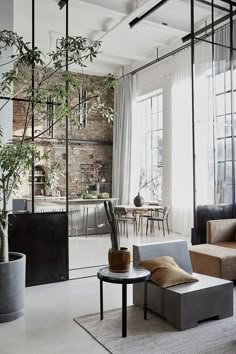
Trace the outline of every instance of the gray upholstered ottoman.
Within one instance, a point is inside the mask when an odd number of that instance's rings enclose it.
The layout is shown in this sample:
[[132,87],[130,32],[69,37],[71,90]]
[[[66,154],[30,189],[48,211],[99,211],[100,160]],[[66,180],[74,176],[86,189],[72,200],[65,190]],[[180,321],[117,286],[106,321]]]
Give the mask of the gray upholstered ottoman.
[[195,272],[229,280],[236,280],[236,249],[218,246],[210,244],[202,244],[189,247],[189,251],[193,270]]
[[[192,274],[200,280],[194,283],[189,283],[177,285],[167,288],[162,288],[151,282],[148,283],[147,305],[148,309],[153,311],[166,318],[169,323],[179,330],[183,330],[197,326],[198,322],[202,320],[211,318],[222,319],[233,315],[233,283],[230,281],[216,278],[196,273]],[[141,260],[148,259],[160,256],[172,256],[175,260],[177,264],[187,272],[192,273],[192,269],[190,259],[187,243],[186,241],[179,240],[177,241],[171,241],[137,245],[133,246],[134,265],[138,265]],[[133,303],[141,307],[143,306],[144,289],[142,284],[135,284],[133,287]]]

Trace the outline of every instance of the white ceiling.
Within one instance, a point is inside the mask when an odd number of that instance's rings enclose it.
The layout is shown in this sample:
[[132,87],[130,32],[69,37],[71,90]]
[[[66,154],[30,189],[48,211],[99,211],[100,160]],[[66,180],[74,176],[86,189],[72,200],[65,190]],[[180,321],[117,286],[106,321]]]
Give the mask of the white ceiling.
[[[102,41],[102,50],[97,59],[84,70],[86,72],[101,75],[111,72],[114,73],[119,73],[122,67],[131,68],[137,67],[156,58],[158,48],[163,50],[166,46],[170,47],[177,44],[182,37],[190,32],[190,0],[170,0],[154,13],[131,29],[128,23],[135,18],[140,16],[160,1],[158,0],[69,0],[69,29],[70,35],[81,35],[93,40],[98,39]],[[36,2],[36,44],[40,49],[46,53],[52,48],[57,38],[65,33],[65,8],[60,11],[57,4],[58,0],[41,0]],[[15,31],[22,35],[26,40],[31,41],[31,0],[14,0],[14,26]],[[195,24],[197,28],[210,19],[210,7],[201,3],[195,2]],[[215,18],[224,15],[221,11],[215,10]]]

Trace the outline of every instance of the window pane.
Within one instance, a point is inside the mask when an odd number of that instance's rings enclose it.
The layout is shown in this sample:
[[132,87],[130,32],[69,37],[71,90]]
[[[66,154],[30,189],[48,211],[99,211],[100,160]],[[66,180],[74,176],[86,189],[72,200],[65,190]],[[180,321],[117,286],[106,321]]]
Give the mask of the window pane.
[[[152,201],[161,200],[162,196],[162,144],[163,128],[162,95],[156,95],[138,103],[137,112],[140,118],[139,124],[139,129],[141,130],[143,138],[140,139],[140,144],[142,144],[141,150],[142,152],[140,157],[141,163],[140,175],[142,178],[142,185],[145,184],[142,189],[142,194],[146,201]],[[145,110],[140,107],[145,107]]]
[[151,120],[151,116],[149,116],[151,115],[147,116],[146,120],[147,124],[147,131],[150,132],[152,128],[151,124],[152,126],[151,122],[152,124]]
[[217,161],[224,161],[225,159],[225,139],[221,139],[217,141],[216,144]]
[[146,112],[148,118],[151,114],[151,98],[150,98],[148,99],[147,99],[146,103],[147,111]]
[[229,71],[228,70],[225,74],[225,90],[227,91],[231,89],[231,72]]
[[216,76],[215,84],[216,86],[216,94],[224,92],[224,73],[221,74]]
[[152,113],[156,113],[158,111],[157,107],[158,109],[157,104],[158,100],[157,102],[157,96],[154,96],[152,99]]
[[163,134],[162,130],[160,131],[158,131],[157,134],[158,147],[161,148],[162,146],[162,140]]
[[152,136],[152,149],[154,149],[158,147],[158,131],[153,131]]
[[158,112],[162,112],[163,110],[163,95],[158,95]]
[[223,125],[227,122],[226,121],[225,115],[219,115],[221,116],[217,116],[216,119],[217,123]]
[[226,124],[229,126],[231,126],[231,118],[232,120],[231,114],[227,114],[226,117]]
[[158,115],[158,129],[163,129],[163,114],[161,111]]
[[216,138],[220,138],[225,137],[225,133],[226,127],[227,126],[223,125],[218,124],[216,127]]
[[146,145],[147,147],[147,151],[150,151],[151,150],[152,136],[151,132],[148,132],[147,135]]
[[157,149],[153,149],[152,152],[152,162],[153,168],[158,165],[158,153]]
[[157,113],[153,113],[155,114],[152,114],[152,130],[157,130],[158,128],[158,122]]
[[226,114],[231,113],[231,93],[226,93]]
[[225,95],[224,94],[216,96],[216,112],[217,116],[222,115],[226,114],[225,113],[225,104],[224,99]]
[[227,138],[226,141],[226,160],[232,160],[232,141],[231,137],[229,138]]
[[162,166],[162,162],[163,158],[162,153],[162,147],[158,149],[157,152],[158,166]]

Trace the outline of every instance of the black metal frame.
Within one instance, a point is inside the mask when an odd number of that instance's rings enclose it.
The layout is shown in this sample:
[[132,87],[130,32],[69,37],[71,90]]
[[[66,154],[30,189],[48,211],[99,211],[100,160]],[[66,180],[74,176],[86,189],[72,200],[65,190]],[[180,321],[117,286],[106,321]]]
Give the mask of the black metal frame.
[[[32,62],[31,72],[32,72],[31,78],[32,98],[32,110],[31,129],[32,142],[34,142],[34,127],[35,129],[34,122],[34,91],[35,85],[34,70],[35,66]],[[32,180],[31,190],[32,208],[32,213],[34,213],[35,209],[35,200],[34,195],[35,189],[35,185],[34,180],[35,182],[34,174],[35,176],[34,167],[34,154],[32,157],[32,166],[31,170]],[[32,49],[36,48],[35,47],[35,0],[32,0],[32,45]]]
[[[235,49],[233,46],[233,18],[236,14],[236,2],[229,0],[221,0],[222,6],[214,3],[214,0],[207,1],[205,0],[191,0],[190,5],[191,33],[184,37],[183,38],[183,42],[190,41],[177,49],[166,54],[139,68],[129,73],[133,75],[142,70],[147,68],[152,65],[157,63],[190,46],[191,46],[191,66],[192,88],[192,113],[193,159],[193,200],[194,222],[194,229],[196,226],[196,194],[195,171],[195,130],[194,126],[195,122],[194,117],[194,78],[195,46],[196,42],[205,40],[206,32],[210,31],[207,36],[212,35],[212,40],[207,42],[212,43],[212,55],[214,61],[214,46],[219,44],[214,42],[214,32],[216,28],[219,28],[219,25],[229,21],[230,25],[230,45],[231,81],[231,92],[233,92],[233,53]],[[195,32],[194,23],[194,12],[195,2],[200,2],[208,6],[211,6],[211,24],[208,25]],[[235,157],[235,148],[233,143],[235,130],[233,115],[234,115],[233,102],[233,96],[231,93],[231,100],[232,108],[231,112],[232,128],[232,176],[233,180],[232,187],[232,203],[235,204],[235,165],[234,161]],[[66,211],[68,212],[69,208],[68,177],[68,163],[69,143],[70,139],[68,137],[68,115],[66,118],[66,181]],[[141,16],[134,20],[130,24],[131,27],[138,23],[144,18],[165,4],[169,0],[161,0],[158,4]],[[58,3],[61,10],[66,5],[66,16],[65,20],[66,36],[67,38],[69,34],[69,0],[63,0]],[[32,47],[35,47],[35,0],[32,0]],[[214,16],[214,8],[222,10],[225,9],[226,15],[215,21]],[[35,202],[34,193],[34,183],[32,183],[32,213],[34,213],[34,206]],[[32,141],[34,141],[34,116],[32,116]],[[32,66],[32,88],[34,88],[34,66]],[[28,102],[24,99],[13,98],[14,101]],[[68,72],[68,52],[66,58],[66,69]],[[34,169],[32,163],[32,179],[34,182]],[[1,95],[0,100],[8,100],[10,97],[2,97]],[[66,81],[66,91],[70,90]]]
[[170,0],[160,0],[159,2],[150,9],[144,13],[144,14],[139,17],[137,17],[134,19],[129,23],[130,28],[134,27],[137,24],[145,18],[150,15],[158,9],[167,3]]
[[[190,7],[191,32],[182,38],[183,43],[188,42],[188,43],[150,62],[122,76],[125,76],[129,74],[134,75],[138,72],[169,57],[190,46],[191,48],[191,77],[192,111],[192,147],[193,169],[193,203],[194,225],[192,237],[192,241],[196,238],[195,231],[197,227],[196,198],[196,168],[195,157],[196,153],[195,148],[195,99],[194,95],[195,87],[195,44],[200,41],[204,41],[212,45],[212,71],[213,79],[215,76],[215,46],[219,46],[227,48],[230,50],[230,60],[231,82],[231,86],[230,90],[231,94],[231,131],[232,141],[231,139],[232,147],[232,205],[235,205],[235,178],[236,174],[235,169],[235,155],[236,155],[234,142],[235,134],[234,112],[233,91],[234,93],[233,70],[233,54],[236,49],[233,45],[234,40],[233,35],[233,18],[236,14],[236,1],[228,0],[220,0],[223,4],[215,4],[214,0],[206,1],[208,0],[190,0]],[[211,7],[211,23],[195,31],[194,21],[195,22],[195,2],[199,2]],[[219,26],[227,23],[230,23],[230,45],[228,46],[214,41],[215,30],[221,27]],[[158,8],[166,3],[166,1],[160,1],[158,4],[141,16],[130,22],[130,27],[132,27]],[[216,9],[227,12],[225,13],[227,14],[216,20],[214,10]],[[213,112],[213,121],[215,121],[215,112]],[[214,181],[216,178],[216,174],[214,171]],[[214,83],[213,85],[213,90],[215,90]],[[209,35],[212,38],[209,40]],[[214,106],[212,111],[215,111]]]
[[[69,144],[70,139],[68,135],[69,131],[69,118],[67,114],[66,119],[66,138],[60,140],[65,141],[66,151],[66,211],[68,214],[69,208],[69,190],[68,181],[69,175],[68,177],[69,170],[68,166]],[[66,5],[65,25],[66,37],[67,39],[69,35],[69,0],[61,0],[57,3],[61,11]],[[32,50],[35,46],[35,34],[36,30],[35,21],[35,0],[32,0],[31,5],[32,3],[32,9],[31,14],[32,18],[31,25],[31,29],[32,33],[31,38],[31,44]],[[32,180],[31,194],[32,208],[33,215],[35,211],[35,198],[34,194],[35,190],[34,181],[34,156],[32,156],[32,166],[31,170]],[[31,69],[32,74],[31,77],[32,99],[32,112],[34,109],[35,104],[34,99],[34,89],[35,85],[34,70],[34,64],[32,64]],[[13,98],[6,96],[0,96],[0,100],[10,100],[20,102],[29,102],[29,100],[21,98],[13,97]],[[33,143],[35,139],[34,134],[35,125],[34,124],[34,114],[32,114],[31,125],[31,139]],[[51,102],[49,99],[44,102],[39,101],[38,103],[44,103],[48,105],[61,105],[55,102]],[[66,71],[68,71],[68,51],[66,54]],[[68,94],[69,88],[68,81],[66,81],[66,91]],[[88,143],[92,143],[96,143],[96,141],[89,141]],[[67,97],[66,102],[67,106],[69,103]],[[82,141],[79,143],[86,143],[88,141]]]
[[[54,266],[51,267],[49,273],[55,273],[49,280],[47,277],[47,271],[42,275],[42,279],[35,282],[35,274],[28,283],[28,285],[40,284],[46,282],[65,280],[69,280],[69,264],[68,260],[69,256],[68,237],[68,211],[69,207],[68,182],[68,152],[69,148],[68,127],[68,115],[66,118],[66,138],[64,139],[66,147],[66,216],[67,221],[62,226],[66,226],[64,235],[65,237],[62,241],[67,240],[59,250],[64,252],[64,262],[60,271],[64,274],[60,277],[54,261]],[[32,217],[37,219],[41,216],[44,217],[45,214],[41,214],[35,213],[35,197],[34,160],[34,156],[32,156],[32,165],[31,169],[32,183],[31,192],[32,210],[32,214],[19,215],[27,218]],[[32,33],[31,38],[31,45],[32,49],[35,48],[35,34],[36,30],[35,21],[35,0],[32,0],[31,5],[32,3],[31,17],[32,15],[31,28]],[[60,0],[58,4],[61,10],[66,5],[65,27],[66,31],[66,39],[69,35],[69,0]],[[31,77],[32,99],[31,107],[33,111],[35,103],[34,99],[34,89],[35,85],[34,70],[34,64],[31,65]],[[31,125],[31,141],[35,142],[35,125],[34,114],[32,114]],[[27,240],[25,246],[29,248],[27,252],[32,256],[34,253],[35,259],[35,265],[42,266],[41,261],[37,262],[37,255],[30,250],[31,244]],[[29,102],[29,100],[15,97],[13,98],[5,96],[0,96],[0,100],[10,100],[21,102]],[[46,240],[44,240],[40,246],[50,250],[52,246],[48,244]],[[48,105],[58,105],[58,103],[47,100],[44,102],[39,101],[39,103],[44,103]],[[24,241],[19,236],[18,241],[20,248],[24,246]],[[66,71],[68,71],[68,51],[66,54]],[[46,214],[57,217],[57,215],[65,213],[57,213],[54,212]],[[69,92],[69,85],[67,80],[66,85],[66,91]],[[14,250],[16,246],[15,241],[13,239],[12,244]],[[27,227],[27,219],[23,222]],[[39,224],[35,223],[35,227],[37,228]],[[57,234],[57,230],[55,228],[55,235]],[[66,102],[68,106],[68,97]],[[36,273],[36,279],[39,274]],[[81,143],[86,143],[82,141]],[[63,227],[59,225],[60,228]]]
[[[219,24],[229,21],[230,27],[230,46],[226,48],[230,49],[230,65],[231,85],[230,89],[231,95],[231,128],[232,168],[232,205],[235,205],[235,157],[234,134],[235,129],[234,126],[234,109],[233,90],[233,54],[235,49],[233,46],[233,17],[236,13],[235,8],[236,4],[234,1],[224,0],[220,0],[224,3],[230,5],[224,9],[228,12],[228,14],[215,21],[215,15],[214,11],[216,7],[213,0],[211,0],[211,23],[203,28],[195,32],[194,25],[194,8],[196,0],[191,0],[191,34],[183,38],[183,42],[187,40],[191,37],[191,62],[192,84],[192,126],[193,148],[193,200],[194,222],[194,226],[192,234],[192,244],[199,243],[199,234],[197,234],[198,224],[196,209],[197,208],[196,201],[196,187],[195,152],[195,122],[194,115],[195,109],[194,94],[194,87],[195,51],[194,51],[196,40],[201,41],[205,41],[205,37],[199,39],[198,35],[208,30],[212,32],[207,34],[208,38],[211,34],[211,39],[206,41],[212,45],[212,74],[213,78],[212,83],[213,97],[215,97],[215,46],[222,45],[215,42],[214,37],[215,31],[219,26]],[[213,99],[213,122],[214,126],[213,130],[213,134],[215,134],[215,125],[216,117],[215,104]],[[216,184],[216,173],[215,169],[216,161],[216,150],[214,147],[214,187]],[[215,141],[214,135],[213,140]]]

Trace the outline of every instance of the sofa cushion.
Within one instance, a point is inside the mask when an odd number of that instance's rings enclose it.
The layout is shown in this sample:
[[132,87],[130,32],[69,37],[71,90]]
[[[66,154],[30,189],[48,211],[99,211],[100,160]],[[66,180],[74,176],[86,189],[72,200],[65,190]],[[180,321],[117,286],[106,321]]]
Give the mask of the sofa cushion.
[[234,236],[236,231],[236,219],[223,219],[219,220],[209,220],[207,223],[207,243],[209,243],[214,244],[220,242],[230,242],[234,240]]
[[189,247],[189,250],[194,273],[195,272],[211,276],[225,279],[230,280],[236,280],[236,250],[231,247],[225,247],[224,242],[216,244],[204,244],[196,245]]
[[215,246],[219,246],[233,249],[236,249],[236,242],[234,241],[229,241],[227,242],[220,242],[214,243]]
[[160,256],[162,257],[157,257],[150,259],[141,261],[139,265],[148,269],[151,273],[151,280],[161,287],[165,288],[168,287],[179,284],[198,281],[198,279],[194,277],[190,274],[186,272],[177,265],[173,257],[167,256]]

